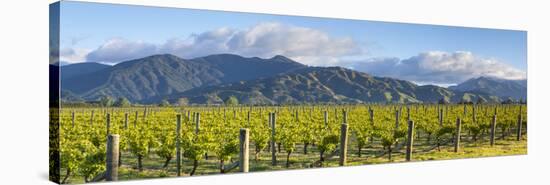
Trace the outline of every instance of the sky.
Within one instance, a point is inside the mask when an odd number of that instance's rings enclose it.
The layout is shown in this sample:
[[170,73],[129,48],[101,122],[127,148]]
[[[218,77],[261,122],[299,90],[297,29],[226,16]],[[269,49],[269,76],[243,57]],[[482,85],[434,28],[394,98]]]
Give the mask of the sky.
[[379,76],[392,77],[410,81],[420,84],[432,84],[446,86],[459,83],[471,78],[486,76],[515,80],[526,79],[527,67],[527,32],[523,31],[471,28],[369,21],[246,13],[123,5],[62,1],[61,5],[60,32],[60,61],[64,63],[97,62],[111,65],[128,60],[140,58],[155,54],[172,54],[187,59],[222,53],[230,53],[250,57],[270,58],[276,55],[283,55],[301,63],[312,66],[340,66]]

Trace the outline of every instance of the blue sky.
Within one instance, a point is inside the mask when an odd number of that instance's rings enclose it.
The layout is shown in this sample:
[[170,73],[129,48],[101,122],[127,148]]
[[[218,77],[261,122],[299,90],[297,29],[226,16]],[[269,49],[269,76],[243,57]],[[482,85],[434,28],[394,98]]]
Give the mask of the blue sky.
[[232,53],[250,57],[255,56],[266,58],[276,54],[281,54],[308,65],[319,66],[343,66],[381,76],[401,78],[419,83],[440,84],[454,84],[469,78],[480,76],[493,76],[502,78],[525,79],[527,66],[527,33],[522,31],[470,28],[339,19],[273,15],[184,9],[104,4],[79,2],[63,1],[61,8],[61,60],[69,63],[84,62],[99,62],[112,64],[157,53],[170,53],[185,58],[190,58],[219,53]]

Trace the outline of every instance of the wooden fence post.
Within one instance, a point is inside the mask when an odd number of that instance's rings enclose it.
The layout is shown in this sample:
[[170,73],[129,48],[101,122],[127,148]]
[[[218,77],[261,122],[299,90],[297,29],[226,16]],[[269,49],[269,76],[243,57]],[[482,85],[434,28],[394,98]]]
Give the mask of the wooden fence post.
[[343,110],[343,122],[344,124],[348,123],[347,120],[347,111],[345,110]]
[[272,161],[272,165],[275,166],[277,164],[276,155],[275,138],[276,130],[276,117],[275,113],[270,113],[271,119],[271,126],[272,130],[271,137],[271,145]]
[[107,139],[106,160],[106,167],[105,180],[108,181],[117,181],[118,179],[118,166],[119,160],[118,162],[119,156],[119,135],[115,134],[110,134],[112,135],[108,135]]
[[476,123],[476,104],[473,104],[472,108],[473,106],[472,111],[472,115],[473,123]]
[[177,176],[181,176],[181,147],[180,149],[181,142],[180,138],[181,130],[181,114],[178,114],[176,118],[177,118],[176,127],[176,154],[177,172]]
[[138,113],[138,111],[136,111],[135,114],[134,127],[135,129],[137,127]]
[[90,122],[90,126],[94,125],[93,124],[94,112],[94,111],[93,109],[91,112]]
[[324,122],[325,128],[328,127],[328,114],[326,110],[323,112],[324,116]]
[[373,110],[369,108],[369,115],[371,117],[369,117],[372,124],[374,121],[374,114]]
[[248,172],[249,170],[249,129],[243,128],[241,128],[240,131],[239,141],[240,141],[239,163],[239,168],[240,172]]
[[399,128],[399,112],[397,109],[395,112],[395,130],[398,130]]
[[411,161],[412,155],[413,146],[414,132],[414,121],[410,120],[408,122],[407,144],[406,151],[406,161]]
[[125,113],[125,114],[124,129],[128,129],[128,113]]
[[439,124],[441,128],[443,125],[443,109],[439,109]]
[[407,121],[411,120],[410,117],[410,107],[408,106],[406,107],[407,113]]
[[195,118],[196,116],[195,121],[195,133],[199,133],[200,127],[200,113],[198,112],[196,113],[195,114]]
[[247,113],[247,126],[250,126],[250,114],[251,114],[249,110]]
[[110,117],[111,119],[110,113],[107,113],[106,118],[106,127],[107,135],[111,134],[110,133]]
[[147,107],[145,107],[144,110],[143,120],[145,121],[145,120],[147,116]]
[[[496,122],[496,118],[497,120],[496,114],[494,114],[492,119],[490,131],[490,145],[493,146],[494,144],[495,138]],[[496,111],[496,108],[495,109]]]
[[517,136],[516,140],[519,141],[521,140],[522,134],[522,118],[521,111],[519,115],[518,114],[517,127]]
[[456,123],[456,128],[454,148],[454,152],[457,153],[459,149],[460,140],[461,130],[461,119],[459,118],[457,118]]
[[348,134],[348,125],[345,123],[344,122],[341,126],[340,143],[340,159],[339,164],[340,166],[344,166],[346,165],[347,157],[347,152]]
[[74,129],[75,125],[75,113],[73,110],[72,115],[72,126]]

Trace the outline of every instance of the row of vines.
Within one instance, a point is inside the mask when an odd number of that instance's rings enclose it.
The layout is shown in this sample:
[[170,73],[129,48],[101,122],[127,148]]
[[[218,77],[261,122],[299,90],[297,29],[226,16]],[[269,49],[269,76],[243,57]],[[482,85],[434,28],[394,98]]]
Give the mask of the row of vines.
[[[424,152],[437,151],[453,142],[457,118],[461,119],[462,127],[461,142],[474,143],[486,143],[490,136],[492,119],[496,118],[496,139],[506,139],[516,135],[518,130],[523,127],[519,132],[526,136],[527,112],[525,105],[372,105],[318,106],[186,107],[81,108],[62,108],[60,112],[59,146],[62,184],[77,181],[90,182],[105,170],[107,134],[120,134],[120,166],[141,171],[153,169],[167,171],[165,176],[175,176],[173,168],[176,157],[176,140],[180,139],[183,159],[189,162],[190,168],[184,172],[188,175],[215,173],[226,173],[224,166],[233,162],[237,157],[239,150],[239,129],[247,127],[250,131],[250,154],[256,163],[252,163],[251,171],[257,171],[324,166],[335,166],[333,154],[338,150],[340,139],[340,128],[343,123],[349,125],[348,155],[354,156],[355,164],[366,164],[374,158],[387,158],[388,162],[402,160],[391,157],[403,155],[409,120],[415,123],[415,153],[420,155]],[[176,138],[176,115],[181,115],[182,121],[180,138]],[[292,165],[292,158],[299,158],[311,165]],[[271,163],[272,159],[270,154],[273,149],[284,157],[275,159],[276,163]],[[163,163],[155,164],[146,162],[152,158],[162,159]],[[207,161],[218,165],[201,166]],[[275,127],[271,126],[271,119],[275,119]],[[275,113],[275,118],[269,117],[270,113]],[[262,161],[269,165],[260,166]],[[522,135],[519,142],[525,142]]]

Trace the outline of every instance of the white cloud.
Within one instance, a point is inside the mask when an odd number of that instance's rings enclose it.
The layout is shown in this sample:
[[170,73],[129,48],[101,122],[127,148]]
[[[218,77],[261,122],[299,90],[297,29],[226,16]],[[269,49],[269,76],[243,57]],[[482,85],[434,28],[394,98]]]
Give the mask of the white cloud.
[[209,55],[211,54],[228,53],[229,49],[227,45],[228,40],[231,39],[235,32],[236,31],[228,28],[220,28],[215,30],[211,31],[204,32],[199,34],[194,34],[190,35],[187,39],[174,38],[167,41],[159,47],[159,53],[168,53],[180,56],[186,58],[191,58]]
[[119,38],[109,40],[98,48],[88,54],[86,58],[88,61],[101,62],[108,62],[115,63],[131,59],[139,58],[154,54],[169,53],[185,58],[191,58],[204,56],[212,54],[227,53],[231,53],[249,57],[262,57],[266,58],[278,55],[283,55],[301,62],[308,65],[323,66],[334,64],[340,56],[356,55],[361,53],[362,51],[352,39],[347,37],[343,38],[334,38],[322,31],[310,28],[288,25],[277,23],[260,23],[250,28],[242,30],[237,30],[229,28],[221,28],[197,34],[193,34],[184,39],[180,38],[171,39],[161,44],[154,44],[137,41],[131,41]]
[[61,63],[62,62],[73,63],[84,62],[86,61],[86,57],[91,51],[90,49],[78,48],[62,48],[59,54]]
[[157,46],[153,44],[140,41],[130,41],[125,39],[119,38],[115,38],[109,40],[105,43],[96,49],[87,54],[86,59],[89,62],[96,62],[115,63],[128,60],[140,58],[152,55],[157,53]]
[[372,59],[367,61],[351,63],[350,65],[355,69],[369,73],[378,76],[387,76],[412,81],[422,84],[447,84],[460,83],[468,79],[481,76],[487,76],[514,80],[526,78],[526,72],[518,69],[494,59],[479,57],[470,52],[462,51],[453,52],[453,53],[437,51],[431,51],[422,53],[407,59],[401,60],[395,58]]
[[332,38],[326,33],[315,29],[285,25],[277,23],[263,23],[255,26],[248,30],[236,32],[228,43],[229,50],[235,53],[248,56],[270,57],[276,55],[283,55],[299,61],[305,64],[318,66],[329,65],[338,57],[349,55],[359,54],[361,51],[355,42],[350,38]]

